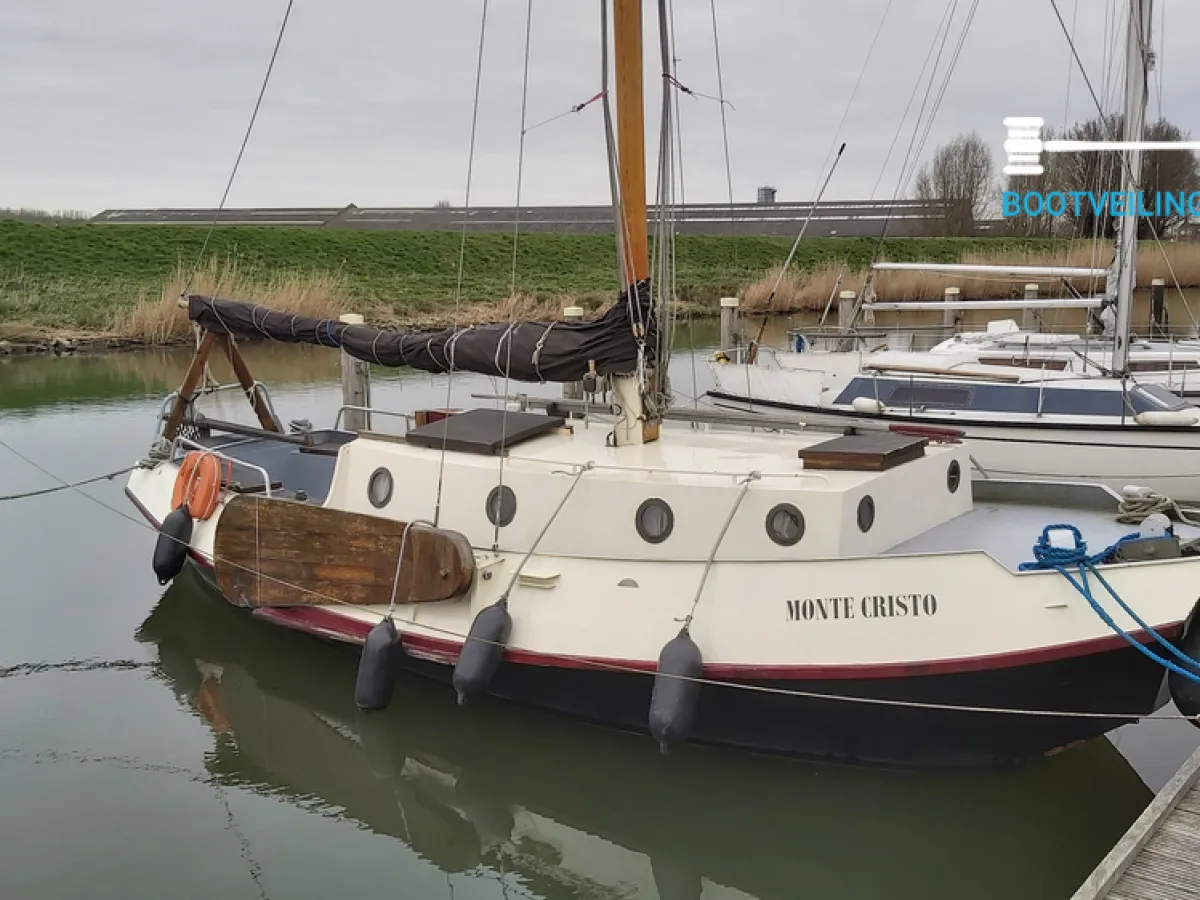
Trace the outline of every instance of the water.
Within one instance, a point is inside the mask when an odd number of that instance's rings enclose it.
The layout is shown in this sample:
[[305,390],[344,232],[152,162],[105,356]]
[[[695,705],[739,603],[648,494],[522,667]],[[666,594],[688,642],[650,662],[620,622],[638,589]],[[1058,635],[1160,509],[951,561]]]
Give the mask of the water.
[[[886,772],[806,764],[691,746],[663,759],[649,741],[484,701],[459,709],[448,689],[405,677],[388,712],[361,719],[352,704],[355,652],[259,624],[216,600],[189,578],[163,593],[149,569],[153,538],[132,512],[119,479],[83,489],[99,504],[69,491],[0,505],[0,565],[4,616],[0,646],[0,898],[285,898],[397,896],[420,898],[723,898],[1066,898],[1200,741],[1200,732],[1161,716],[1013,773],[990,774]],[[122,468],[146,451],[161,398],[179,384],[190,354],[172,352],[82,359],[26,359],[0,363],[0,439],[67,480]],[[325,349],[247,347],[254,374],[271,385],[280,416],[328,423],[338,402],[336,355]],[[376,404],[404,409],[446,403],[446,378],[379,371],[373,387]],[[53,481],[0,447],[0,495],[52,485]],[[503,386],[484,378],[456,378],[451,404]],[[691,357],[681,353],[672,364],[675,388],[691,393]],[[231,392],[210,410],[249,422],[245,402]],[[702,358],[696,360],[701,392],[707,386]],[[716,337],[706,328],[696,342],[709,345]]]

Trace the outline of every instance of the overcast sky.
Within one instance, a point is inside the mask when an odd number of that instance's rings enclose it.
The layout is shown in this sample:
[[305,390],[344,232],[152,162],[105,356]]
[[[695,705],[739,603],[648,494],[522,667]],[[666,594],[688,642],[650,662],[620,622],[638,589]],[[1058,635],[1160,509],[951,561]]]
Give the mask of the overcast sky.
[[[0,4],[0,206],[86,209],[217,205],[248,119],[287,0],[10,0]],[[277,65],[228,204],[234,206],[424,205],[462,201],[482,0],[296,0]],[[891,198],[912,130],[911,114],[886,171],[882,166],[947,6],[957,6],[939,73],[949,60],[972,0],[716,0],[735,198],[752,201],[759,183],[777,186],[780,200],[809,200],[865,60],[864,76],[841,133],[848,147],[825,199]],[[993,145],[999,167],[1005,115],[1041,115],[1054,124],[1090,115],[1095,109],[1077,70],[1071,76],[1068,108],[1068,49],[1049,0],[982,0],[922,156],[960,131],[976,129]],[[526,0],[489,0],[472,204],[514,203]],[[599,0],[534,0],[528,122],[542,121],[593,95],[599,86]],[[527,134],[523,201],[530,204],[600,203],[608,200],[600,109],[596,105]],[[1150,108],[1200,136],[1200,4],[1194,0],[1157,0],[1155,36],[1161,59],[1162,94],[1154,84]],[[722,202],[726,196],[719,107],[712,100],[681,98],[686,200]],[[698,92],[717,94],[709,0],[674,0],[679,79]],[[1121,75],[1105,69],[1105,21],[1112,5],[1124,11],[1125,0],[1056,0],[1069,26],[1074,14],[1077,46],[1098,92]],[[659,90],[655,4],[646,0],[648,160],[653,167]],[[884,22],[874,53],[866,54],[882,18]]]

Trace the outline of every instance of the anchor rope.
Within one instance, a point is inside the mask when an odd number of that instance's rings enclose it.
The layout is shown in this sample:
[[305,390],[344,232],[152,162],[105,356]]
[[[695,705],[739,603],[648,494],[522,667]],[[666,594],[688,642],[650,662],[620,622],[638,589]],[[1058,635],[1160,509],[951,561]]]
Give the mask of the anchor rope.
[[[860,696],[805,690],[752,683],[726,681],[661,672],[574,654],[538,651],[549,659],[610,671],[654,677],[671,678],[714,687],[797,698],[865,705],[939,711],[1024,716],[1042,718],[1068,718],[1143,721],[1175,723],[1182,721],[1193,723],[1200,722],[1200,717],[1180,714],[1151,716],[1148,712],[1105,712],[999,707]],[[266,579],[298,593],[317,597],[331,604],[375,616],[380,616],[378,609],[324,593],[267,573],[255,572],[250,567],[214,554],[206,554],[214,564],[219,563]],[[164,535],[148,521],[134,516],[80,490],[81,496],[140,528],[191,548],[189,543],[171,535]],[[501,642],[421,622],[420,629],[461,641],[475,640],[509,650],[513,648]],[[66,482],[1,439],[1,445],[56,480]]]
[[[1062,575],[1084,598],[1100,619],[1126,642],[1150,659],[1193,682],[1200,683],[1200,663],[1171,644],[1149,625],[1125,602],[1096,568],[1096,564],[1111,560],[1122,545],[1142,536],[1136,533],[1125,536],[1096,554],[1087,554],[1087,545],[1077,527],[1067,524],[1052,524],[1045,527],[1033,549],[1035,561],[1020,564],[1022,571],[1052,569]],[[1190,671],[1156,654],[1122,629],[1094,597],[1088,579],[1089,573],[1096,578],[1112,598],[1130,618],[1158,644],[1183,663],[1193,667],[1197,671]],[[1056,547],[1051,544],[1049,534],[1053,531],[1067,531],[1073,536],[1073,547]],[[1077,566],[1078,580],[1068,571],[1069,566]]]

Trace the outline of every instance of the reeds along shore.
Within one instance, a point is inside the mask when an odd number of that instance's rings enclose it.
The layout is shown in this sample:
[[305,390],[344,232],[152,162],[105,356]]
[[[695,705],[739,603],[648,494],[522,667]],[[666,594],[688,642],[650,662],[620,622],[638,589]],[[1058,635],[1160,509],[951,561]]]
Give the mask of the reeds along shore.
[[[785,273],[773,300],[768,307],[768,299],[779,273],[779,266],[744,288],[741,294],[743,312],[772,312],[782,314],[823,309],[837,291],[861,291],[867,275],[866,269],[853,269],[834,261],[829,261],[808,272],[793,270]],[[1034,278],[995,278],[966,274],[950,275],[917,271],[877,272],[874,288],[879,299],[896,302],[941,299],[947,287],[960,287],[962,299],[1000,299],[1021,297],[1026,283],[1039,283]],[[1138,287],[1149,287],[1153,279],[1162,278],[1170,288],[1176,284],[1184,288],[1200,286],[1200,244],[1176,243],[1172,244],[1142,246],[1139,250],[1137,268]],[[1100,253],[1093,243],[1082,243],[1060,251],[1020,253],[1010,251],[963,254],[962,263],[1105,268],[1111,261],[1111,252]],[[1085,295],[1104,292],[1103,279],[1093,280],[1079,279],[1072,282],[1074,288]],[[1042,296],[1051,296],[1050,290],[1062,290],[1058,279],[1043,279],[1039,284]]]
[[[559,320],[564,306],[581,306],[589,317],[611,305],[615,291],[556,289],[532,269],[518,283],[546,285],[542,288],[505,297],[508,276],[475,286],[456,300],[454,290],[394,292],[387,285],[367,286],[347,267],[267,267],[262,264],[240,264],[236,254],[215,255],[190,278],[190,267],[179,263],[165,282],[152,275],[135,285],[114,277],[93,300],[71,281],[40,278],[26,269],[0,283],[0,338],[20,340],[54,337],[113,338],[126,343],[164,346],[192,341],[192,328],[177,300],[184,291],[252,301],[276,309],[330,319],[348,311],[362,314],[373,325],[401,329],[427,329],[526,319]],[[810,248],[807,268],[796,266],[786,273],[771,304],[766,302],[779,271],[745,265],[738,273],[691,263],[679,271],[680,310],[686,315],[706,316],[717,313],[719,297],[738,293],[745,313],[793,314],[823,309],[837,290],[861,291],[867,274],[863,256],[844,262],[832,253],[855,245],[827,244],[818,261]],[[1004,279],[907,271],[878,274],[874,284],[879,299],[899,301],[941,298],[946,287],[957,286],[965,299],[1020,297],[1029,278]],[[1112,260],[1109,247],[1083,242],[1043,250],[1002,247],[952,254],[942,247],[941,260],[990,264],[1061,265],[1103,268]],[[1144,244],[1139,252],[1138,281],[1143,288],[1154,278],[1163,278],[1168,286],[1200,287],[1200,244],[1177,243],[1162,245]],[[919,254],[930,248],[897,243],[905,258],[938,259]],[[576,271],[573,254],[554,258],[555,271]],[[1058,296],[1064,288],[1048,278],[1039,284],[1042,296]],[[1085,295],[1102,291],[1104,284],[1079,282],[1073,286]],[[391,270],[402,274],[409,271],[401,261]]]

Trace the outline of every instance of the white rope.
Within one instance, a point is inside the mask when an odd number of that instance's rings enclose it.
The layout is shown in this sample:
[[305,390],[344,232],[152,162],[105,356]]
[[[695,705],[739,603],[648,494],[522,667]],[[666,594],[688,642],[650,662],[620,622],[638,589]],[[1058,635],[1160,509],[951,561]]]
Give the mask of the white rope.
[[1189,514],[1200,514],[1200,510],[1192,508],[1183,510],[1171,497],[1146,489],[1143,494],[1122,496],[1118,508],[1117,521],[1126,524],[1141,524],[1150,514],[1159,513],[1171,516],[1188,525],[1200,526],[1200,521],[1190,518]]

